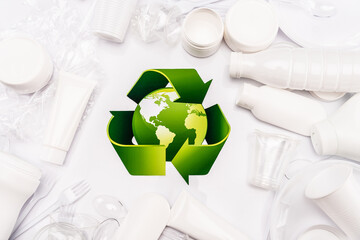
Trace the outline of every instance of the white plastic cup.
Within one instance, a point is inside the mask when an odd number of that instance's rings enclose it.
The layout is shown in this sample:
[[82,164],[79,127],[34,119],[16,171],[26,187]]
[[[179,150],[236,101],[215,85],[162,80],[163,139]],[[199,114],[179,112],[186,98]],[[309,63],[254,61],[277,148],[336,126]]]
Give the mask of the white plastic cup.
[[98,0],[95,9],[93,23],[93,32],[98,36],[104,39],[111,41],[120,43],[124,41],[125,36],[133,13],[137,4],[137,0]]
[[250,171],[249,180],[252,185],[268,190],[276,190],[280,186],[282,178],[285,176],[285,172],[288,165],[290,159],[293,155],[294,151],[297,146],[297,141],[286,136],[266,133],[257,130],[254,134],[255,141],[253,145],[251,161],[252,170]]
[[338,164],[325,169],[312,179],[309,183],[305,191],[306,197],[314,201],[338,226],[351,239],[360,239],[360,188],[353,175],[353,167],[346,165]]

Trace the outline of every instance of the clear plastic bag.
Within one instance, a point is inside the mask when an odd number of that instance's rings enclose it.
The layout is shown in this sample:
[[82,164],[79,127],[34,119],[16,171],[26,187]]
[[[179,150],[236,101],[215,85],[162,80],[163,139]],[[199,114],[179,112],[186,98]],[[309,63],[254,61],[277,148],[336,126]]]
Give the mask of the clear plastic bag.
[[[13,27],[9,30],[0,33],[0,41],[9,37],[26,36],[31,38],[42,44],[48,51],[54,63],[54,74],[48,85],[34,94],[22,95],[15,93],[12,89],[0,84],[0,135],[10,138],[19,138],[23,140],[31,140],[40,141],[46,124],[55,92],[57,75],[59,70],[65,71],[98,81],[103,78],[103,73],[99,66],[95,50],[96,48],[97,39],[88,30],[88,18],[82,19],[75,9],[70,7],[68,1],[64,0],[55,0],[51,1],[51,7],[44,9],[37,0],[25,0],[25,4],[33,8],[33,14]],[[93,104],[94,94],[83,117],[88,115],[89,110]]]

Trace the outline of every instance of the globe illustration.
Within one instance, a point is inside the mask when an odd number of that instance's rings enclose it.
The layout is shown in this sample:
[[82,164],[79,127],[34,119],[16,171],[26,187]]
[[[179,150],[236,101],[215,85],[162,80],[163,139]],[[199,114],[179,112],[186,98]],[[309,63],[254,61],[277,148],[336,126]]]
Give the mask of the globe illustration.
[[164,88],[152,92],[142,99],[136,108],[133,117],[132,122],[134,137],[139,145],[162,145],[166,147],[166,160],[170,162],[186,141],[191,145],[201,145],[205,138],[208,124],[206,112],[201,104],[197,104],[173,102],[180,97],[173,88]]

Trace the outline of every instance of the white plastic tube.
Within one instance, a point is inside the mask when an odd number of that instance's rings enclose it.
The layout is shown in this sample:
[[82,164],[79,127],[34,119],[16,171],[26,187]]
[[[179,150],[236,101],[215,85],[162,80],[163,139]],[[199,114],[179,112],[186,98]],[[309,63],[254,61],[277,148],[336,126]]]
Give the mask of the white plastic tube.
[[201,240],[249,240],[249,238],[235,228],[225,220],[220,217],[214,213],[204,205],[192,197],[186,192],[184,191],[179,197],[174,205],[171,210],[170,218],[168,224],[171,227],[187,234],[196,239]]
[[230,75],[235,78],[241,78],[241,77],[253,79],[267,85],[280,88],[302,90],[326,92],[360,92],[360,53],[351,51],[347,52],[343,51],[297,48],[275,48],[252,54],[232,53],[230,67]]
[[241,107],[251,110],[255,117],[263,121],[285,129],[305,136],[310,136],[313,125],[326,119],[328,114],[320,103],[316,101],[286,90],[274,88],[266,86],[257,87],[251,84],[242,83],[240,89],[238,98],[236,104]]
[[36,190],[40,183],[41,173],[39,169],[16,157],[6,153],[0,152],[0,239],[3,240],[9,239],[11,233],[15,224],[20,211],[22,207],[27,200]]
[[321,155],[335,155],[355,160],[360,161],[360,94],[356,94],[340,107],[337,112],[326,120],[314,125],[311,132],[311,139],[316,152]]
[[54,103],[45,134],[44,142],[44,146],[46,149],[46,154],[43,160],[54,164],[61,165],[63,164],[74,137],[83,114],[96,83],[95,81],[84,79],[76,75],[64,72],[60,72],[58,84]]
[[168,201],[163,197],[157,194],[152,193],[148,193],[138,200],[131,209],[125,219],[121,224],[120,228],[115,234],[114,240],[158,240],[165,228],[170,214],[170,207]]

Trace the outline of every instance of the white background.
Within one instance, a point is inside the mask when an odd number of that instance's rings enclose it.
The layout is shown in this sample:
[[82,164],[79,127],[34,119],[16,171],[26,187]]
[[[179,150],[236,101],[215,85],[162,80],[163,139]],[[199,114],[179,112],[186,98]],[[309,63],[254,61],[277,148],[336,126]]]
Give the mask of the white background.
[[[169,46],[162,42],[158,42],[150,44],[143,43],[134,32],[130,30],[124,44],[114,44],[99,39],[97,50],[101,65],[107,77],[102,82],[101,90],[96,97],[96,102],[89,116],[78,131],[67,157],[65,165],[62,169],[62,177],[48,198],[39,205],[30,217],[34,216],[52,203],[63,189],[81,179],[85,179],[91,184],[92,190],[78,204],[78,212],[95,214],[92,205],[92,199],[99,194],[104,194],[116,196],[130,208],[135,199],[147,192],[154,192],[164,195],[172,205],[180,192],[186,190],[228,221],[255,240],[265,239],[270,208],[273,194],[250,186],[247,182],[248,154],[249,145],[247,141],[248,135],[257,129],[269,132],[286,134],[301,140],[296,158],[314,161],[321,159],[314,153],[309,139],[260,122],[249,111],[236,107],[234,103],[237,93],[237,89],[240,81],[229,78],[228,68],[230,49],[223,42],[219,51],[214,55],[208,58],[202,59],[195,58],[186,53],[179,44],[175,46]],[[106,126],[111,116],[109,110],[134,110],[135,104],[125,96],[143,71],[152,68],[195,68],[204,81],[214,79],[203,104],[205,108],[215,104],[219,104],[231,126],[231,133],[211,171],[207,176],[191,176],[189,186],[184,181],[172,165],[168,163],[166,176],[130,176],[115,152],[107,137]],[[23,4],[23,0],[0,0],[0,31],[5,30],[30,14],[30,8]],[[38,157],[32,155],[31,144],[12,141],[11,152],[25,159]],[[85,17],[93,1],[89,0],[72,0],[72,4]],[[45,221],[35,228],[19,239],[31,239],[38,228],[45,225]],[[341,103],[334,104],[324,104],[330,113]],[[290,41],[280,32],[276,41]]]

